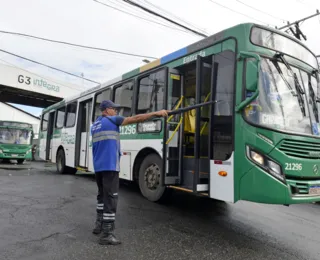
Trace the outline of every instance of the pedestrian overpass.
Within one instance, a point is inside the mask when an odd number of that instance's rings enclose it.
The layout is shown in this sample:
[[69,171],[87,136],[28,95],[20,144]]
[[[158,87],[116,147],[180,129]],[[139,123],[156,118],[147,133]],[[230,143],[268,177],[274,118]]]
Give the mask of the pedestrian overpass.
[[18,104],[44,108],[62,100],[63,98],[74,95],[84,90],[85,88],[81,86],[60,81],[41,76],[13,66],[2,64],[0,64],[0,102],[16,103]]

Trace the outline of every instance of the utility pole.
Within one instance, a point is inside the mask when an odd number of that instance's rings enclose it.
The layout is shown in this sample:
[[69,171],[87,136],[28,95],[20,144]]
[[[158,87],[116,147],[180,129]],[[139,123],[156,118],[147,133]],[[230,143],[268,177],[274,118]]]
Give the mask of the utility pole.
[[[285,28],[289,27],[289,29],[297,39],[301,40],[300,36],[301,36],[305,39],[303,40],[307,40],[306,36],[303,34],[299,27],[299,23],[314,17],[320,15],[320,13],[318,9],[316,10],[316,14],[314,14],[299,20],[292,23],[287,22],[289,23],[288,24],[279,28],[276,27],[276,29],[281,30]],[[294,25],[296,29],[296,31],[295,31],[290,27]]]

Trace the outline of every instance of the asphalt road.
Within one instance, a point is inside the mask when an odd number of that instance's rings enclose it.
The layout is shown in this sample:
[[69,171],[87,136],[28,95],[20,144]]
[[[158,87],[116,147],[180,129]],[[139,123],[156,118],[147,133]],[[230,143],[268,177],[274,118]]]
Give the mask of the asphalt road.
[[170,203],[166,205],[152,203],[142,198],[135,186],[121,185],[120,195],[116,226],[116,233],[123,243],[119,246],[102,246],[97,243],[98,237],[92,234],[95,212],[96,185],[93,179],[85,176],[57,175],[52,165],[37,162],[23,166],[24,170],[15,165],[0,165],[0,216],[0,259],[20,260],[57,259],[65,260],[80,259],[119,259],[138,260],[151,259],[225,259],[229,260],[236,259],[250,260],[254,259],[273,260],[320,259],[320,204],[295,205],[290,207],[265,205],[243,202],[234,205],[198,198],[182,193],[175,193]]

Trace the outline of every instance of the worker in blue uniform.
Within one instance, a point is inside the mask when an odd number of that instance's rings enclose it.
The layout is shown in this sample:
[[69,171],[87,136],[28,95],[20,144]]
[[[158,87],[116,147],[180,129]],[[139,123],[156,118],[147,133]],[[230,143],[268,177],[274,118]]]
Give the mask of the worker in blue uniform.
[[96,213],[97,213],[95,227],[92,232],[95,234],[99,234],[102,232],[99,243],[104,245],[109,244],[116,245],[122,243],[113,235],[117,206],[119,182],[120,160],[121,153],[120,148],[120,126],[142,122],[153,117],[166,117],[168,112],[165,110],[143,114],[136,115],[131,117],[124,117],[117,115],[117,111],[118,105],[109,100],[105,100],[100,104],[100,108],[102,115],[98,117],[91,127],[92,142],[93,162],[97,186],[98,186],[97,204]]

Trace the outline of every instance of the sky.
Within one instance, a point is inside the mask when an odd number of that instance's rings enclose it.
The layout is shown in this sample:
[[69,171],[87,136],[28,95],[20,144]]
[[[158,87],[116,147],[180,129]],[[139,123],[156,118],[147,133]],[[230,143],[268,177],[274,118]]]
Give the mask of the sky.
[[[163,20],[133,7],[120,0],[27,0],[0,0],[0,30],[16,32],[57,40],[153,57],[161,57],[202,39],[199,35],[194,34]],[[282,27],[288,21],[292,22],[316,13],[316,9],[320,9],[320,0],[272,0],[266,1],[242,0],[132,0],[138,3],[198,30],[210,35],[240,23],[253,22],[274,27]],[[0,50],[8,51],[64,70],[89,79],[103,83],[144,64],[143,58],[85,49],[0,33]],[[0,62],[8,63],[45,77],[49,77],[64,81],[73,83],[85,88],[94,87],[96,84],[11,56],[0,51]],[[301,30],[307,37],[307,41],[302,41],[316,54],[320,54],[320,15],[305,21],[301,25]],[[41,112],[41,108],[29,107],[16,105],[28,112],[38,116]],[[152,61],[152,57],[147,60]]]

